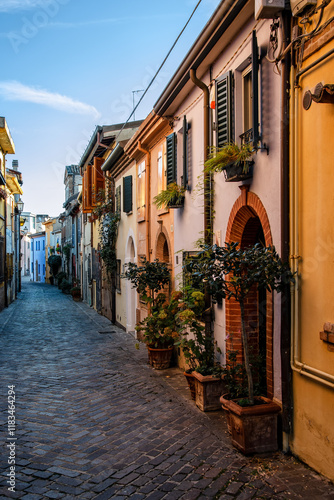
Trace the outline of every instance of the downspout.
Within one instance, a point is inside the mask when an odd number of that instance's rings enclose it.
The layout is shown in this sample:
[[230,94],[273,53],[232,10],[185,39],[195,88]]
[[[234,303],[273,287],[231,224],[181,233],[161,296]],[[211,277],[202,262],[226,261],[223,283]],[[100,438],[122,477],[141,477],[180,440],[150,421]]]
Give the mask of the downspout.
[[[193,83],[203,91],[203,120],[204,142],[204,164],[208,158],[210,143],[210,123],[209,90],[206,84],[197,78],[195,69],[190,69],[190,77]],[[211,207],[212,202],[211,197],[212,188],[211,181],[212,183],[211,175],[204,170],[203,174],[204,178],[204,240],[206,245],[212,245],[212,232]],[[211,306],[212,308],[211,297],[205,288],[205,311],[204,315],[205,325],[205,333],[208,337],[212,335],[212,330],[211,325],[212,315]]]
[[[288,52],[282,62],[281,76],[282,82],[281,95],[282,99],[281,110],[281,192],[281,208],[282,212],[281,223],[281,250],[283,262],[289,263],[290,253],[290,212],[289,189],[290,161],[289,163],[290,147],[290,130],[289,117],[290,95],[290,82],[291,60],[290,52]],[[288,452],[289,446],[288,436],[291,432],[292,420],[292,375],[290,367],[291,327],[291,307],[290,284],[284,286],[281,297],[281,340],[280,338],[281,362],[282,398],[282,421],[283,443],[283,451]],[[283,46],[283,50],[289,45],[291,33],[290,23],[291,17],[290,13],[285,12],[281,15]]]
[[138,146],[138,150],[146,154],[147,158],[145,170],[146,188],[145,187],[146,193],[146,203],[145,201],[146,209],[146,259],[149,263],[150,259],[151,245],[151,229],[150,225],[151,207],[151,202],[150,198],[151,194],[150,189],[150,152],[142,146],[141,141],[138,141],[137,148]]
[[[204,102],[203,103],[203,110],[204,114],[203,119],[204,141],[204,164],[208,158],[210,143],[210,118],[209,95],[209,90],[206,84],[197,78],[195,69],[190,69],[190,77],[193,83],[203,91]],[[204,238],[206,244],[211,245],[212,243],[212,232],[211,209],[211,177],[209,173],[204,170]]]

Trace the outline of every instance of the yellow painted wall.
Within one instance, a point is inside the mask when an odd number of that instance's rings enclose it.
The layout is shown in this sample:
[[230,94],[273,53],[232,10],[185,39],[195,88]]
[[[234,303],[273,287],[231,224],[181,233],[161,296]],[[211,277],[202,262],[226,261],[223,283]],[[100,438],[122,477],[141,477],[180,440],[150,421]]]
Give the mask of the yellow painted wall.
[[[334,344],[331,352],[319,336],[325,322],[334,323],[333,279],[334,275],[334,226],[333,222],[334,204],[334,156],[333,152],[334,112],[334,104],[318,103],[312,102],[310,109],[305,110],[302,105],[303,98],[307,90],[314,91],[315,86],[320,82],[324,84],[334,84],[334,57],[331,56],[300,77],[298,93],[299,98],[297,120],[299,130],[297,139],[298,159],[299,202],[298,207],[300,271],[299,318],[300,352],[299,361],[334,377]],[[295,371],[293,376],[294,417],[291,444],[293,452],[309,465],[334,480],[334,385],[330,388]],[[334,47],[334,40],[331,40],[304,60],[302,70]],[[334,10],[331,6],[331,12],[326,11],[325,18],[334,14]]]

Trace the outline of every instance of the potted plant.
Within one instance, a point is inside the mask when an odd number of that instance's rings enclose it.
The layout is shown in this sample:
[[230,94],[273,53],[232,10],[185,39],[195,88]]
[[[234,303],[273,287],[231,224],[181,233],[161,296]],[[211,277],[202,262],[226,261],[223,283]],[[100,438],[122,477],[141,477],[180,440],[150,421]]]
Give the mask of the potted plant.
[[[168,367],[171,359],[173,350],[172,346],[175,340],[174,329],[170,330],[169,318],[163,316],[167,314],[165,304],[166,296],[159,293],[163,288],[170,284],[170,271],[167,264],[156,259],[152,263],[143,258],[140,266],[132,262],[125,264],[126,269],[121,278],[129,280],[140,295],[141,300],[147,305],[148,313],[147,317],[135,327],[141,338],[148,345],[149,359],[150,364],[155,365],[155,368],[162,367],[166,367],[167,362],[152,361],[154,354],[159,355],[168,359]],[[162,329],[162,325],[168,329],[165,333]],[[159,329],[155,332],[154,327]],[[160,350],[154,352],[153,349]],[[155,339],[155,333],[158,333]]]
[[76,284],[71,288],[70,292],[72,296],[74,301],[80,301],[81,299],[81,287]]
[[190,371],[193,378],[195,402],[198,407],[203,411],[214,411],[220,409],[220,405],[219,398],[223,390],[223,384],[221,366],[215,360],[215,345],[213,334],[207,335],[201,317],[205,307],[204,294],[197,290],[188,289],[184,299],[185,309],[180,311],[178,317],[180,324],[180,340],[175,344],[181,347],[185,358],[190,368],[186,377],[191,390],[192,382],[188,375]]
[[295,280],[288,266],[281,261],[274,247],[264,247],[259,243],[247,248],[240,248],[238,243],[233,242],[221,247],[216,246],[204,248],[199,259],[191,263],[193,272],[198,274],[201,278],[206,280],[209,292],[215,298],[222,296],[228,300],[234,298],[239,305],[241,316],[241,337],[243,349],[243,362],[246,375],[247,385],[246,397],[241,399],[224,399],[223,404],[230,414],[232,431],[232,444],[245,454],[256,452],[272,451],[277,449],[277,415],[280,410],[280,406],[263,396],[256,398],[254,394],[254,384],[246,325],[245,305],[249,292],[256,287],[262,287],[269,291],[281,292],[282,288]]
[[[50,272],[51,274],[50,279],[50,283],[53,284],[54,280],[54,279],[57,275],[62,262],[61,258],[59,255],[55,255],[52,252],[48,259],[48,264],[50,268]],[[51,279],[52,277],[52,281]]]
[[185,193],[185,189],[183,186],[179,186],[176,182],[170,182],[165,190],[161,191],[158,195],[154,197],[153,201],[159,210],[160,209],[165,207],[170,208],[181,208],[184,204]]
[[172,292],[171,297],[168,299],[165,294],[159,293],[156,297],[152,305],[150,314],[141,322],[136,327],[136,331],[142,334],[144,340],[147,346],[150,364],[156,369],[165,369],[169,367],[172,357],[174,345],[179,335],[179,328],[178,320],[179,304],[181,296],[181,292]]
[[226,182],[235,182],[244,180],[253,177],[253,166],[254,162],[251,158],[254,153],[253,147],[249,144],[243,144],[240,146],[236,143],[229,143],[218,149],[214,149],[209,158],[205,163],[205,168],[206,172],[224,172]]

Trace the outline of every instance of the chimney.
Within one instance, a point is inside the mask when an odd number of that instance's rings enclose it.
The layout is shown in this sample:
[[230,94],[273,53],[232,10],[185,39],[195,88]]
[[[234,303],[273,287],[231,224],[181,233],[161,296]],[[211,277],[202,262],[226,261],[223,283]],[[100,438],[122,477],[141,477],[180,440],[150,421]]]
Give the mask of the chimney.
[[18,171],[18,160],[12,160],[12,169],[16,171]]

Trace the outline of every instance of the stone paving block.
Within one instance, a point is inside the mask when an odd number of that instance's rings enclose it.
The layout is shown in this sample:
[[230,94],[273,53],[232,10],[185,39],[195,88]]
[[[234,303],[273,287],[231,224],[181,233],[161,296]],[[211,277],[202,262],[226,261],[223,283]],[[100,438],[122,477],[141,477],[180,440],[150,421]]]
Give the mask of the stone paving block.
[[239,482],[231,482],[226,489],[226,493],[232,495],[236,495],[239,491],[243,485],[243,483]]

